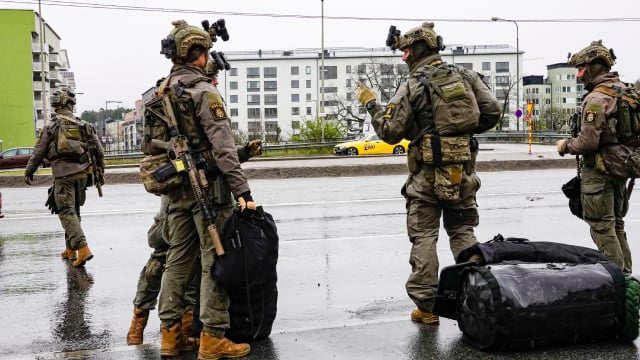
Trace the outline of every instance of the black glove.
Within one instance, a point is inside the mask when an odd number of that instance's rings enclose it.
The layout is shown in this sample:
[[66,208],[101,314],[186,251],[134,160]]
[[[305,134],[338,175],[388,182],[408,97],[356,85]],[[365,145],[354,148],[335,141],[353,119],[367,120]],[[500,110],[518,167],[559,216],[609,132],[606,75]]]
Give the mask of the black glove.
[[44,205],[51,211],[51,214],[58,214],[59,210],[55,201],[55,193],[54,186],[51,186],[48,190],[48,196],[47,200]]

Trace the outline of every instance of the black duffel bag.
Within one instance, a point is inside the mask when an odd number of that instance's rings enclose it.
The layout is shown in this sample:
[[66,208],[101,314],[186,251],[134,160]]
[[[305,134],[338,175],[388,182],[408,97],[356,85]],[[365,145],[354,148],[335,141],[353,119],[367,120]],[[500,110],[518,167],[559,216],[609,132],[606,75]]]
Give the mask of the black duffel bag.
[[[552,344],[599,341],[610,339],[623,339],[625,320],[625,279],[619,267],[609,261],[592,264],[546,263],[526,263],[504,262],[505,263],[466,267],[462,273],[458,301],[458,325],[464,335],[464,339],[474,346],[486,350],[522,349]],[[635,326],[637,330],[637,292],[633,308],[636,313]]]

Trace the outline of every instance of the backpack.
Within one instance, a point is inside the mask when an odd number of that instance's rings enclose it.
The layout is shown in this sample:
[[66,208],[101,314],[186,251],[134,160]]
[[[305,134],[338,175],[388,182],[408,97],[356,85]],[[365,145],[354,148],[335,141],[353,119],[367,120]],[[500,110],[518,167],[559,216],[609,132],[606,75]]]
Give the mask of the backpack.
[[605,146],[598,150],[602,155],[608,170],[614,175],[621,177],[633,179],[640,176],[640,92],[631,85],[622,88],[617,86],[598,86],[593,90],[610,96],[616,98],[616,104],[617,108],[615,128],[618,146]]
[[56,153],[59,158],[78,158],[85,153],[87,148],[85,124],[81,120],[62,115],[56,115],[57,121],[56,120],[57,125],[55,131],[55,149]]
[[440,136],[470,134],[479,124],[480,112],[476,98],[470,86],[463,76],[464,69],[450,64],[442,63],[437,66],[427,66],[428,72],[419,78],[420,82],[424,85],[432,112],[433,120],[437,132]]
[[619,141],[623,143],[627,140],[640,137],[640,92],[631,85],[623,88],[616,86],[597,86],[593,91],[603,93],[612,97],[616,98],[617,111],[616,120],[616,135]]
[[[145,103],[143,131],[143,136],[141,148],[146,157],[140,161],[140,175],[146,191],[155,195],[166,194],[169,189],[180,186],[183,182],[183,178],[174,167],[169,158],[168,153],[171,138],[170,127],[170,121],[164,107],[163,94],[156,94],[152,99]],[[203,144],[191,140],[204,138],[204,135],[193,133],[203,131],[195,124],[193,103],[191,98],[187,96],[181,96],[185,88],[190,88],[202,81],[211,81],[205,77],[198,77],[185,85],[180,82],[165,91],[168,95],[175,114],[179,119],[179,125],[185,125],[186,131],[179,129],[189,140],[189,144],[193,151],[200,151]],[[158,81],[159,87],[167,83],[162,80]]]

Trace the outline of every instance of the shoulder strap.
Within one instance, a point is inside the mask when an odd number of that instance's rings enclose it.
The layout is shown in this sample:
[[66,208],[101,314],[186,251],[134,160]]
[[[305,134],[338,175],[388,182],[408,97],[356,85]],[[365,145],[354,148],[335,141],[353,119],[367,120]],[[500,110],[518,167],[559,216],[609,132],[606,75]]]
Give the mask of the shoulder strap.
[[623,92],[623,88],[616,86],[609,86],[601,85],[594,88],[593,91],[597,92],[626,101],[633,104],[640,104],[640,99],[637,99],[624,94]]

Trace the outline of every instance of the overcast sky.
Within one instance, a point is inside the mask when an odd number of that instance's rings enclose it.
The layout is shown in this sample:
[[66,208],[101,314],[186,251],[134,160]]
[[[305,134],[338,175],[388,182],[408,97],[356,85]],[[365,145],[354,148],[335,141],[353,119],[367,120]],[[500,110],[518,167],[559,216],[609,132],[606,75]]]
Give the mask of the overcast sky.
[[[62,39],[62,47],[68,50],[71,68],[75,73],[78,95],[77,113],[104,108],[106,101],[122,101],[121,106],[132,108],[136,99],[170,69],[170,61],[160,54],[160,40],[170,32],[172,20],[184,19],[197,27],[203,19],[214,20],[225,18],[230,35],[230,41],[214,43],[214,48],[220,51],[277,50],[321,47],[321,10],[324,9],[324,47],[383,47],[389,26],[394,25],[403,32],[427,20],[435,22],[435,29],[444,39],[446,44],[478,45],[483,44],[507,44],[516,47],[516,25],[511,22],[491,22],[491,17],[517,20],[519,45],[524,54],[521,75],[546,75],[546,65],[567,61],[567,53],[579,51],[593,40],[602,39],[605,45],[614,49],[618,59],[613,69],[619,71],[623,80],[633,82],[640,79],[640,47],[636,38],[640,24],[640,3],[636,0],[617,0],[607,3],[592,0],[530,1],[499,0],[485,1],[468,0],[442,1],[397,0],[389,1],[333,0],[275,0],[199,1],[191,0],[171,1],[161,0],[147,1],[79,0],[65,1],[41,0],[42,16]],[[0,0],[0,8],[38,9],[38,0],[12,1]],[[123,7],[140,8],[145,10],[131,10]]]

